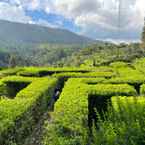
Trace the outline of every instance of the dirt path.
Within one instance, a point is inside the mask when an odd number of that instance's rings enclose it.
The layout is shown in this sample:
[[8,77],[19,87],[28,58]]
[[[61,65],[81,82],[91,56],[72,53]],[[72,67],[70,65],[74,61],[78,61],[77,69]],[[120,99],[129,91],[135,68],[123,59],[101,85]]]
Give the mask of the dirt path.
[[27,138],[26,139],[24,144],[22,145],[42,145],[41,141],[42,142],[44,128],[43,128],[45,121],[48,121],[46,120],[50,121],[51,119],[49,115],[48,110],[43,116],[42,115],[40,120],[34,129],[31,135]]

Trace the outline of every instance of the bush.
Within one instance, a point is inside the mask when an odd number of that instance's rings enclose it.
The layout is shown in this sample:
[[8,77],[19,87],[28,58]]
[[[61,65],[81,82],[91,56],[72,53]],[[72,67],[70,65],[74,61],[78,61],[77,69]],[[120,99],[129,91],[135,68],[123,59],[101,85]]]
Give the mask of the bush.
[[99,96],[111,97],[114,96],[123,95],[128,96],[133,95],[137,95],[137,93],[135,89],[131,86],[127,84],[98,84],[96,85],[89,85],[88,88],[89,94],[95,95],[96,97]]
[[0,71],[0,78],[4,77],[5,76],[16,75],[18,72],[23,70],[23,68],[15,67],[17,68],[14,68],[4,69]]
[[0,126],[0,144],[10,145],[13,143],[22,144],[24,140],[25,137],[29,135],[32,130],[40,117],[40,115],[44,113],[48,106],[48,103],[53,94],[55,88],[57,84],[57,79],[52,79],[45,78],[33,81],[30,85],[18,93],[15,99],[4,99],[0,100],[0,119],[1,117]]
[[55,111],[51,114],[52,118],[52,122],[50,123],[46,123],[45,125],[46,133],[44,136],[43,144],[46,145],[55,145],[53,144],[62,145],[73,145],[77,144],[79,145],[83,145],[83,142],[85,142],[85,136],[86,132],[84,132],[87,127],[88,113],[88,102],[86,89],[86,85],[77,82],[77,79],[69,79],[69,81],[65,84],[65,88],[64,88],[59,100],[57,102],[55,106]]
[[101,120],[97,123],[99,127],[97,131],[94,126],[93,135],[93,140],[92,145],[100,144],[107,145],[121,145],[119,144],[126,145],[140,145],[144,144],[145,138],[144,140],[145,128],[145,98],[143,97],[112,97],[112,104],[113,108],[110,108],[106,114],[105,113],[106,119],[107,120]]
[[90,78],[101,77],[108,78],[115,77],[116,74],[113,72],[101,72],[97,71],[99,72],[95,72],[83,73],[78,73],[72,72],[74,73],[70,72],[66,73],[60,73],[52,75],[55,77],[59,77],[60,79],[60,77],[67,78],[74,78],[72,77],[77,78],[83,77],[81,78],[85,77]]
[[[88,109],[89,103],[88,99],[89,95],[95,95],[96,99],[101,96],[102,98],[105,97],[111,98],[111,96],[118,95],[136,95],[136,91],[133,87],[126,84],[120,84],[116,85],[110,84],[105,84],[89,85],[85,84],[85,81],[89,81],[89,79],[80,79],[72,78],[67,81],[64,88],[59,100],[57,102],[55,106],[55,111],[51,113],[52,120],[51,124],[50,122],[45,124],[45,132],[43,143],[45,145],[55,145],[53,144],[62,145],[68,145],[66,144],[75,145],[73,144],[83,145],[87,144],[89,140],[89,135],[88,118],[89,111]],[[102,81],[96,79],[97,82]]]

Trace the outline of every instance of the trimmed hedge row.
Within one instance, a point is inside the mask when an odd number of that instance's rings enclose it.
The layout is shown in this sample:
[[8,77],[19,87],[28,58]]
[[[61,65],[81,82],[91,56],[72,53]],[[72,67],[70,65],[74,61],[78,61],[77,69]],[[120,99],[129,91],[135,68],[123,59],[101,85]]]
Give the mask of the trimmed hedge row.
[[32,83],[32,81],[39,79],[37,78],[22,77],[18,76],[7,76],[9,77],[5,77],[2,79],[1,79],[0,83],[1,81],[0,90],[0,95],[5,96],[10,98],[14,98],[18,92],[26,87],[31,83]]
[[34,127],[34,126],[39,119],[41,114],[43,114],[47,108],[48,107],[48,103],[54,92],[54,90],[57,84],[57,79],[51,78],[52,79],[44,78],[43,79],[39,79],[34,81],[27,87],[18,93],[15,99],[1,99],[0,102],[0,144],[5,145],[10,145],[14,143],[18,144],[18,145],[23,143],[25,137],[27,137]]
[[116,61],[118,62],[114,62],[109,65],[114,68],[115,68],[128,67],[129,65],[129,64],[122,61]]
[[101,72],[97,71],[99,72],[95,72],[83,73],[74,73],[76,72],[72,73],[71,72],[65,73],[60,73],[52,75],[55,77],[62,78],[60,77],[67,78],[72,78],[70,77],[74,78],[72,77],[78,78],[82,78],[86,77],[89,78],[100,77],[109,78],[114,77],[117,75],[113,72]]
[[133,64],[134,67],[138,70],[144,74],[145,74],[145,68],[144,70],[145,66],[145,58],[140,58],[142,59],[137,59]]
[[[141,108],[141,107],[145,107],[145,97],[140,97],[142,96],[138,97],[134,97],[128,96],[130,97],[124,96],[125,97],[120,96],[122,97],[112,97],[111,100],[113,109],[118,112],[121,112],[125,110],[125,112],[131,113],[132,111],[132,113],[137,111],[137,109]],[[143,109],[145,108],[142,108]]]
[[87,127],[88,113],[88,106],[87,91],[87,87],[85,84],[81,83],[78,82],[77,79],[69,79],[66,83],[64,88],[61,94],[60,99],[56,102],[54,112],[51,113],[52,121],[51,123],[46,123],[45,127],[46,131],[45,132],[43,144],[46,145],[55,145],[53,144],[62,145],[74,145],[79,144],[77,145],[82,145],[85,140],[84,135],[85,137],[86,132],[84,132]]
[[17,67],[16,68],[12,68],[4,69],[0,71],[0,78],[5,77],[3,76],[7,76],[16,75],[18,72],[23,70],[23,68]]
[[145,95],[145,84],[141,85],[140,91],[141,95]]
[[86,68],[85,69],[83,68],[66,68],[68,67],[64,68],[58,68],[44,67],[40,68],[42,67],[38,68],[34,67],[28,67],[27,69],[27,67],[22,71],[18,72],[17,74],[21,76],[33,76],[40,77],[48,75],[51,75],[56,73],[69,72],[80,72],[84,73],[92,71],[91,70]]
[[76,80],[80,83],[84,83],[90,85],[94,85],[92,84],[96,85],[95,84],[106,82],[104,81],[108,80],[102,77],[97,77],[99,78],[79,78]]
[[41,68],[36,67],[38,68],[34,67],[29,67],[23,68],[25,69],[21,71],[16,74],[22,76],[26,76],[29,77],[27,76],[33,77],[31,76],[39,77],[56,74],[63,73],[65,73],[67,76],[67,73],[73,73],[71,74],[77,73],[81,75],[81,73],[84,74],[84,73],[95,72],[111,72],[109,73],[113,72],[113,69],[111,67],[103,66],[105,67],[100,67],[88,68],[78,67],[80,68],[76,67],[72,68],[70,67],[58,68],[42,67],[43,68],[39,67]]
[[144,77],[144,74],[138,70],[135,69],[130,67],[119,67],[121,68],[116,68],[115,70],[117,73],[119,77],[131,77],[129,76],[136,77],[140,76]]
[[[85,84],[85,81],[89,81],[89,79],[82,79],[70,78],[66,83],[62,93],[59,100],[56,103],[55,107],[55,111],[51,113],[52,120],[53,121],[45,124],[46,133],[44,136],[43,144],[46,145],[55,145],[53,144],[62,145],[74,145],[76,144],[81,145],[85,145],[89,139],[88,132],[87,133],[88,123],[88,112],[89,114],[88,105],[88,96],[90,95],[94,95],[97,97],[106,97],[110,98],[115,95],[128,95],[126,96],[133,95],[137,95],[136,91],[133,87],[126,84],[120,84],[116,85],[110,84],[105,84],[89,85]],[[99,82],[102,80],[95,80]]]
[[107,83],[116,84],[124,83],[133,84],[131,85],[136,84],[140,84],[145,83],[145,77],[139,76],[135,77],[137,76],[131,76],[127,77],[118,77],[112,78],[108,80],[104,81],[104,83]]
[[8,83],[31,83],[33,81],[39,79],[35,77],[29,77],[15,76],[7,76],[9,77],[3,77],[5,78],[1,79],[1,82],[3,82],[7,84]]

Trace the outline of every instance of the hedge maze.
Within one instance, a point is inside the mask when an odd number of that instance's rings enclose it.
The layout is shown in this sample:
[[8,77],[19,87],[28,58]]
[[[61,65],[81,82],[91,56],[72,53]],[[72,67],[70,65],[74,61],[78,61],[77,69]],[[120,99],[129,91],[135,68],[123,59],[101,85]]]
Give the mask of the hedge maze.
[[[108,66],[102,66],[94,68],[27,68],[5,69],[0,71],[1,80],[0,81],[0,145],[24,145],[26,140],[32,133],[43,116],[46,113],[50,115],[50,119],[45,119],[42,126],[43,130],[41,132],[41,141],[39,144],[46,145],[121,145],[141,145],[145,144],[144,134],[145,132],[145,85],[145,73],[141,69],[140,65],[143,65],[143,60],[139,60],[132,64],[127,64],[123,62],[117,62],[113,63]],[[53,99],[56,89],[60,91],[59,99],[55,102]],[[49,109],[51,103],[54,103],[54,110]]]

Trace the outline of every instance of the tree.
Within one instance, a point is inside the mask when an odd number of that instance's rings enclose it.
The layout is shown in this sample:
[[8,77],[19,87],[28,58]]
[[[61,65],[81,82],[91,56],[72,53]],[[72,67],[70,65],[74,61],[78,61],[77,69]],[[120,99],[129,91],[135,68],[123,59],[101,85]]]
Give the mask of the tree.
[[13,67],[11,68],[16,67],[17,63],[16,60],[16,56],[12,54],[11,54],[9,58],[9,67]]
[[144,25],[142,35],[142,43],[141,47],[144,48],[145,48],[145,18],[144,20]]

